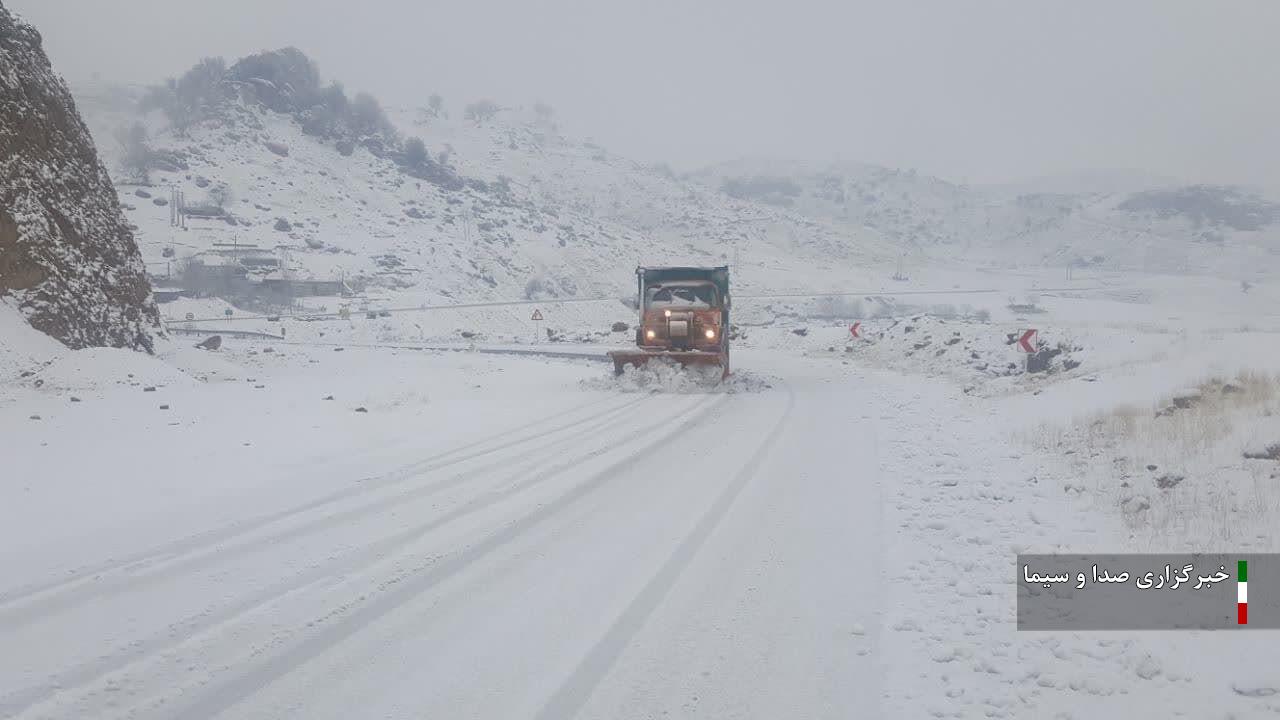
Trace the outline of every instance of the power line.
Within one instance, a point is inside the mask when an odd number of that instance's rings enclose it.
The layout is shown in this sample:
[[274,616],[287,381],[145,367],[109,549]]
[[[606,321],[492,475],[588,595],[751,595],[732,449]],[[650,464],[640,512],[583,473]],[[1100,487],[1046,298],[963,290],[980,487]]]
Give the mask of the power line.
[[[566,304],[612,301],[617,302],[619,298],[578,298],[554,300],[499,301],[440,305],[426,305],[392,308],[384,308],[370,311],[380,313],[384,312],[393,313],[509,306]],[[181,319],[170,319],[169,322],[216,322],[262,320],[270,318],[303,318],[307,319],[343,317],[343,312],[317,312],[311,313],[275,314],[265,315],[261,314],[240,316]]]
[[1076,288],[1020,288],[1016,289],[1004,288],[975,289],[925,290],[891,291],[845,291],[790,293],[743,294],[734,294],[733,298],[754,299],[832,297],[854,296],[865,297],[911,295],[934,295],[981,294],[1019,292],[1072,292],[1123,289],[1114,287],[1078,287]]
[[[732,298],[745,300],[835,297],[885,297],[909,295],[937,295],[982,294],[1017,292],[1081,292],[1122,289],[1115,287],[1078,287],[1074,288],[1022,288],[1018,289],[1002,288],[932,290],[876,291],[852,291],[771,293],[755,294],[733,294]],[[378,309],[371,312],[384,313],[395,313],[537,305],[558,305],[603,302],[618,302],[622,298],[614,297],[592,297],[548,300],[498,301],[451,304],[447,305],[425,305]],[[182,319],[170,317],[169,322],[219,322],[265,320],[272,318],[314,319],[350,317],[350,312],[316,312],[306,313],[231,316]]]

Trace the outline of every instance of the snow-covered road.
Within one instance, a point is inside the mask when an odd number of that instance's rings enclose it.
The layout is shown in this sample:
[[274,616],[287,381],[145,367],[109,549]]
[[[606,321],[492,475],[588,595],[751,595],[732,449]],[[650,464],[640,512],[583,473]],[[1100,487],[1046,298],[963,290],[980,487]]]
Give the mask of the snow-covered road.
[[[1065,444],[1042,425],[1047,407],[1064,416],[1142,391],[1127,366],[982,396],[951,380],[865,367],[854,353],[830,349],[840,328],[815,328],[806,334],[757,331],[735,351],[735,375],[710,389],[677,372],[613,378],[608,364],[581,359],[231,340],[216,354],[173,343],[157,357],[100,349],[63,353],[0,386],[0,718],[181,718],[695,718],[1131,717],[1135,699],[1159,717],[1272,717],[1280,714],[1273,647],[1238,633],[1024,633],[1015,631],[1013,563],[1016,552],[1127,548],[1133,543],[1111,491],[1120,480],[1071,465],[1072,459],[1106,457],[1087,443]],[[1184,383],[1208,373],[1193,357],[1142,375],[1153,382]],[[1252,337],[1239,339],[1239,357],[1263,357]]]
[[[450,444],[424,440],[414,452],[390,442],[394,467],[345,485],[320,483],[308,494],[294,479],[288,504],[264,477],[237,492],[238,517],[62,573],[31,572],[26,582],[0,590],[0,632],[17,652],[0,656],[0,714],[54,718],[649,717],[662,715],[847,717],[849,708],[878,703],[877,670],[871,660],[878,634],[878,540],[880,519],[874,437],[859,390],[818,373],[793,372],[761,392],[676,394],[608,393],[578,389],[571,402],[530,413],[531,419],[485,418],[489,436]],[[154,499],[148,514],[164,515],[164,499]]]

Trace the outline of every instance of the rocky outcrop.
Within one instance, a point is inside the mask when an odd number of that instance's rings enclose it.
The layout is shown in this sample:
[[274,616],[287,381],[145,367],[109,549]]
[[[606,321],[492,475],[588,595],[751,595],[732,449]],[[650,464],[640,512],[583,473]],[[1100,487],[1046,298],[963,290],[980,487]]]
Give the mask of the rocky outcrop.
[[40,34],[0,5],[0,296],[11,296],[31,325],[72,347],[111,346],[151,351],[159,319],[138,247],[124,219],[116,192],[64,82],[54,73],[43,50]]

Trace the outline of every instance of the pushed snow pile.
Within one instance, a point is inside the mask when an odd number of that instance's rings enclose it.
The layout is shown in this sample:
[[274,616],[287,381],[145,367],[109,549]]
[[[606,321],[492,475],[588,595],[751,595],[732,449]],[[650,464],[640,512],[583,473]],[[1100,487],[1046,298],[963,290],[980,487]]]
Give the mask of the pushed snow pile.
[[1038,343],[1029,363],[1017,343],[1019,334],[999,325],[966,320],[950,320],[929,315],[917,315],[896,320],[879,329],[864,329],[864,339],[851,339],[845,343],[844,351],[857,357],[871,359],[884,366],[932,375],[946,375],[968,380],[997,378],[1023,375],[1028,367],[1032,373],[1053,373],[1073,369],[1081,364],[1074,354],[1082,348],[1066,342],[1056,344]]
[[683,367],[673,361],[663,359],[651,361],[642,368],[627,366],[622,375],[588,379],[581,383],[589,389],[626,392],[667,393],[681,394],[759,392],[769,389],[773,386],[766,378],[749,372],[736,372],[724,379],[719,367]]
[[176,368],[150,355],[129,350],[112,348],[90,348],[82,350],[67,352],[29,379],[34,385],[49,389],[95,389],[118,385],[149,387],[158,387],[193,384],[195,380]]
[[35,370],[67,350],[61,343],[29,326],[18,310],[0,300],[0,381],[11,379]]

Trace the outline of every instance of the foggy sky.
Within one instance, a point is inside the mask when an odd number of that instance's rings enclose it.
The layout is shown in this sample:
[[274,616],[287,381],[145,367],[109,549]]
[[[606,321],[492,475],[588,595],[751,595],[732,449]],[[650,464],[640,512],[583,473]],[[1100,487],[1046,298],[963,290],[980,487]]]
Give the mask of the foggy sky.
[[511,106],[541,100],[555,106],[566,128],[642,161],[667,161],[682,170],[750,154],[814,160],[841,158],[915,168],[957,181],[1001,182],[1085,168],[1129,168],[1198,181],[1252,183],[1280,196],[1280,3],[1273,0],[968,0],[845,2],[725,0],[476,0],[464,3],[393,0],[2,0],[41,30],[54,66],[73,82],[97,72],[109,78],[150,83],[180,72],[204,55],[236,56],[294,44],[317,60],[325,77],[373,93],[391,105],[419,104],[438,91],[453,110],[483,96]]

